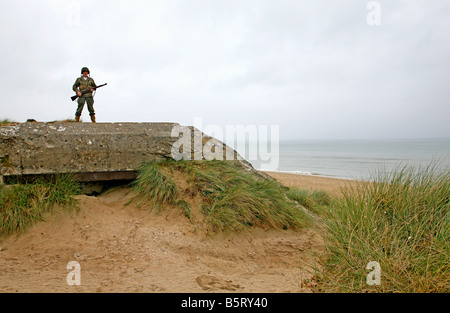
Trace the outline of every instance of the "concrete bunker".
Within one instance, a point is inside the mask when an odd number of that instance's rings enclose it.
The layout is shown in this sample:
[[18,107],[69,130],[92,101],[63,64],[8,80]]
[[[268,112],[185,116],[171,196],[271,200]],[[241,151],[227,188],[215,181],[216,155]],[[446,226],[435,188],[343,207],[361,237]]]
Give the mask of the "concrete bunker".
[[173,158],[173,145],[179,140],[181,135],[176,132],[174,137],[174,127],[183,127],[191,132],[191,138],[192,144],[188,145],[190,150],[183,152],[185,157],[198,160],[212,159],[204,154],[203,149],[205,144],[223,148],[223,159],[239,163],[243,167],[260,175],[264,175],[253,168],[251,164],[244,159],[235,151],[221,142],[208,136],[192,126],[181,126],[176,123],[81,123],[56,122],[48,123],[34,122],[13,124],[0,127],[0,183],[9,184],[32,180],[40,176],[48,179],[57,174],[70,174],[78,181],[98,191],[98,184],[113,184],[118,181],[125,182],[135,180],[141,163],[149,161],[155,161]]

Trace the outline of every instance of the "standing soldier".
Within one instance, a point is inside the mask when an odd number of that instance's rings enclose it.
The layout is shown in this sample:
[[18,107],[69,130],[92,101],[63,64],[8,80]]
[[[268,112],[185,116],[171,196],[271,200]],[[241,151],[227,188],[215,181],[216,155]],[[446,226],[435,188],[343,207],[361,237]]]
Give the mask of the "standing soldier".
[[[95,115],[94,106],[94,101],[92,93],[96,85],[93,79],[89,76],[90,72],[87,67],[83,67],[81,71],[82,76],[77,78],[73,86],[73,91],[75,91],[79,97],[77,101],[78,101],[78,106],[75,114],[75,118],[76,122],[80,121],[81,114],[86,101],[92,123],[96,123]],[[82,96],[81,91],[87,90],[90,89],[90,92],[83,95]]]

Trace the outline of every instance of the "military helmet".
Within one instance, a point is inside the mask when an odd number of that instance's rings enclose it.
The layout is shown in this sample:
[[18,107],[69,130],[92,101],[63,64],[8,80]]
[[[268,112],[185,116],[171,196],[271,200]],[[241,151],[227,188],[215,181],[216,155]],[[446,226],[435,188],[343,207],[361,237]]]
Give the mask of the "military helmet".
[[87,71],[89,75],[90,73],[90,72],[88,68],[87,67],[83,67],[81,70],[81,74],[83,74],[83,72]]

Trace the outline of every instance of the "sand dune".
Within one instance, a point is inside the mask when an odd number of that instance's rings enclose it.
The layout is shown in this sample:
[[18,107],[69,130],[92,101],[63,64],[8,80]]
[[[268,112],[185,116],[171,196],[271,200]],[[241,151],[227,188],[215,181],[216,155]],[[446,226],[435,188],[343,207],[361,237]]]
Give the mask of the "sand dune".
[[[10,238],[0,243],[0,292],[7,292],[296,292],[310,292],[308,288],[301,284],[312,276],[308,271],[315,258],[323,249],[321,238],[315,230],[309,229],[300,232],[253,229],[250,233],[226,235],[206,235],[199,225],[191,222],[175,210],[167,209],[158,214],[126,205],[132,194],[128,188],[121,188],[95,197],[79,196],[81,208],[79,213],[57,212],[18,238]],[[69,272],[66,265],[73,260],[80,264],[81,285],[69,286],[65,280]],[[318,186],[319,179],[313,177],[311,188]],[[290,177],[288,184],[301,180],[297,177]],[[334,189],[343,182],[335,181]],[[274,176],[282,182],[282,177]]]

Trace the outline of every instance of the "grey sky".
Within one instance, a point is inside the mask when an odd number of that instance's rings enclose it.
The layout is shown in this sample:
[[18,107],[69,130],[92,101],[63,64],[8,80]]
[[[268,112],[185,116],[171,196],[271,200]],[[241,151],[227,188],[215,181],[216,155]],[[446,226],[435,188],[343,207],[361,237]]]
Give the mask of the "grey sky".
[[[30,117],[43,122],[74,117],[75,105],[70,99],[72,86],[82,66],[88,66],[97,84],[109,83],[94,96],[98,122],[177,122],[184,125],[193,125],[195,117],[201,117],[204,125],[279,125],[282,139],[412,138],[417,137],[450,137],[450,31],[450,2],[446,0],[393,0],[377,1],[381,7],[381,26],[369,26],[367,4],[371,1],[359,0],[290,0],[257,0],[65,1],[22,1],[2,0],[0,4],[1,69],[0,90],[2,94],[0,118],[24,121]],[[82,119],[89,120],[86,107]]]

